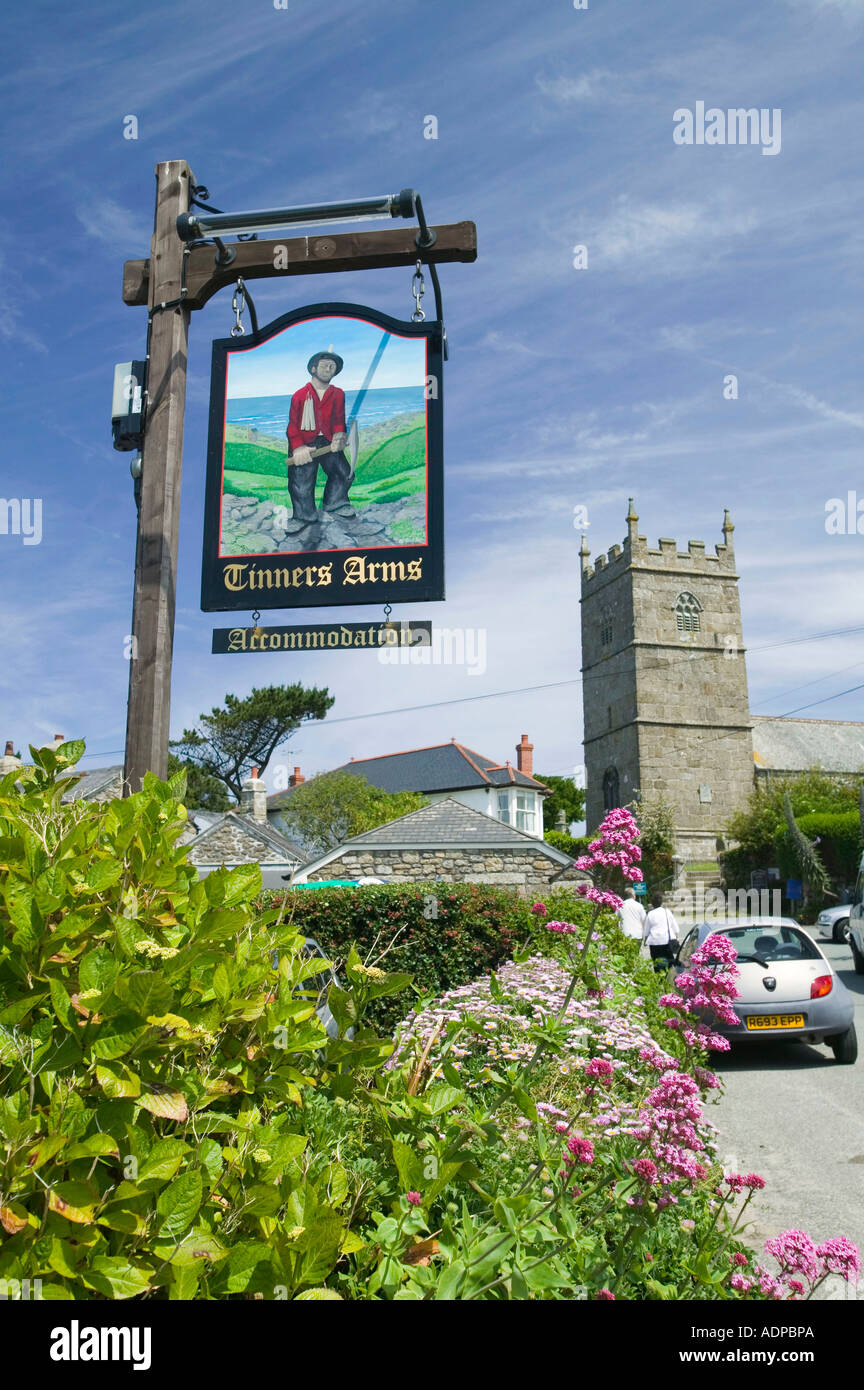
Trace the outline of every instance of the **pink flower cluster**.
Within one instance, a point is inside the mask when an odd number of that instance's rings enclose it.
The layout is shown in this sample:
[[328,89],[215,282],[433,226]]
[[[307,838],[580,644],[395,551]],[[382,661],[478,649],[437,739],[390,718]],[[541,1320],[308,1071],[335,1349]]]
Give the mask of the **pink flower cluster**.
[[729,1258],[737,1268],[730,1278],[730,1287],[745,1295],[758,1288],[762,1295],[773,1300],[797,1299],[807,1293],[809,1297],[830,1274],[838,1274],[848,1282],[854,1278],[856,1284],[861,1267],[860,1255],[857,1247],[845,1237],[836,1237],[817,1246],[806,1232],[791,1228],[766,1241],[765,1250],[776,1259],[780,1267],[779,1278],[755,1262],[751,1275],[740,1272],[750,1264],[747,1257],[738,1251]]
[[622,807],[609,812],[599,828],[597,838],[588,845],[588,853],[576,859],[574,866],[592,875],[592,883],[579,882],[575,890],[582,896],[598,905],[616,909],[621,906],[621,899],[617,894],[599,887],[596,882],[600,869],[617,869],[628,881],[641,881],[643,876],[638,864],[641,859],[641,850],[636,842],[640,833],[637,823],[631,814]]
[[586,1064],[585,1071],[586,1077],[595,1078],[602,1084],[606,1086],[610,1086],[614,1073],[614,1065],[611,1061],[600,1058],[594,1058]]
[[[703,1118],[697,1083],[688,1074],[670,1069],[662,1076],[658,1085],[650,1091],[639,1117],[640,1128],[636,1134],[650,1149],[655,1180],[667,1187],[678,1180],[696,1181],[706,1176],[708,1170],[696,1155],[704,1154],[704,1143],[697,1127]],[[671,1197],[668,1193],[662,1203],[667,1204]]]
[[754,1172],[746,1175],[736,1174],[731,1174],[724,1179],[731,1192],[738,1194],[745,1188],[754,1191],[763,1189],[765,1185],[765,1180]]
[[566,1143],[567,1153],[564,1158],[565,1164],[579,1163],[589,1165],[593,1164],[595,1155],[592,1143],[578,1136],[570,1136]]
[[730,939],[719,932],[708,937],[702,946],[693,951],[689,968],[675,978],[675,992],[662,995],[658,1003],[677,1012],[677,1016],[666,1020],[666,1026],[677,1030],[688,1046],[724,1051],[729,1049],[729,1041],[714,1030],[706,1020],[723,1022],[733,1026],[739,1021],[730,1001],[739,996],[735,983],[739,973],[736,965],[737,951]]
[[532,913],[538,915],[545,915],[547,911],[546,905],[537,901],[531,908]]
[[579,929],[576,925],[561,921],[553,920],[545,924],[546,929],[554,933],[564,935],[570,935],[577,934]]

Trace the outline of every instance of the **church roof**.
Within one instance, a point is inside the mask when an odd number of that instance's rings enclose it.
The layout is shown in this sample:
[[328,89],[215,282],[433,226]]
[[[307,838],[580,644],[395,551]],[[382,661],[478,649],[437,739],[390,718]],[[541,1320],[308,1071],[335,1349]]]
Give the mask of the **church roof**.
[[782,773],[799,772],[818,767],[827,772],[842,773],[856,773],[864,770],[864,722],[765,716],[752,716],[754,760],[758,771]]

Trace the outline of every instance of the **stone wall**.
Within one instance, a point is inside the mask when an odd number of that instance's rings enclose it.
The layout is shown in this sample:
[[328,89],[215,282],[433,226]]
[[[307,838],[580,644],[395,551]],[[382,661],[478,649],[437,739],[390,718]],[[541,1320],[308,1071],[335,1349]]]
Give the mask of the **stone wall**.
[[[309,876],[309,881],[377,876],[389,883],[432,882],[437,881],[486,883],[513,888],[523,896],[532,896],[550,888],[552,879],[563,867],[547,856],[537,853],[529,846],[524,849],[506,850],[429,849],[425,850],[359,849],[348,850]],[[556,882],[574,882],[586,876],[578,871],[569,868]]]
[[189,853],[189,862],[196,864],[219,864],[258,863],[290,866],[297,862],[295,858],[268,846],[262,841],[245,833],[242,827],[231,821],[226,821],[200,842],[193,845]]

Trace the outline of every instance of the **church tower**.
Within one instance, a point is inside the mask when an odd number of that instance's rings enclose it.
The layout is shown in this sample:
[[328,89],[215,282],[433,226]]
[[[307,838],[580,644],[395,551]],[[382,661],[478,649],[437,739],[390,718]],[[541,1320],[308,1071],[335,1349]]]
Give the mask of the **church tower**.
[[722,543],[708,556],[704,541],[689,540],[687,552],[679,552],[675,540],[662,537],[654,550],[638,532],[638,521],[631,498],[627,518],[627,537],[591,564],[584,536],[581,549],[582,660],[588,833],[593,831],[610,808],[662,795],[673,809],[678,853],[686,859],[714,860],[726,818],[743,804],[753,786],[754,770],[745,657],[730,516],[725,511]]

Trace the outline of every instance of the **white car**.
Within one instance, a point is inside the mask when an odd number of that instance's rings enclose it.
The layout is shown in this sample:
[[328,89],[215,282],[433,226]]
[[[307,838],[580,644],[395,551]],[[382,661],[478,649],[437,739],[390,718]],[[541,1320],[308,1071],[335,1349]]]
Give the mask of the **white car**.
[[821,935],[835,943],[845,942],[850,920],[850,904],[844,904],[830,907],[820,912],[816,920],[816,926],[820,929]]
[[687,969],[693,950],[713,934],[721,933],[729,937],[738,951],[738,998],[731,1003],[738,1020],[737,1025],[711,1022],[716,1031],[735,1042],[754,1039],[827,1043],[839,1063],[850,1064],[857,1060],[857,1039],[854,1023],[854,1000],[813,938],[790,917],[748,917],[697,923],[685,936],[677,954],[678,965]]

